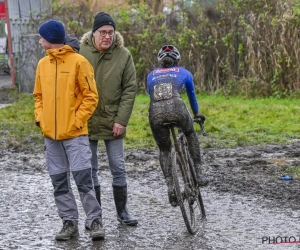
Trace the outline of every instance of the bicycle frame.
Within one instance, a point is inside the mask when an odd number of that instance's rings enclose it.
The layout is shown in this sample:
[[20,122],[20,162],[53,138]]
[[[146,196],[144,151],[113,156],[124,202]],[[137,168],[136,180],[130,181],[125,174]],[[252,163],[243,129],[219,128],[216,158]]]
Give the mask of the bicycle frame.
[[[197,180],[193,162],[190,155],[188,150],[187,143],[184,133],[179,129],[177,135],[175,131],[176,123],[164,123],[164,126],[167,126],[171,132],[173,140],[173,145],[175,149],[172,150],[172,175],[177,201],[182,213],[184,221],[189,232],[193,235],[196,231],[196,219],[195,212],[199,210],[201,215],[201,219],[205,217],[205,211],[203,202],[201,194]],[[206,134],[204,130],[203,123],[201,129],[203,135]],[[199,120],[194,120],[195,123]]]
[[[175,130],[176,124],[177,123],[169,123],[168,126],[171,132],[176,153],[180,155],[177,158],[180,162],[179,166],[181,167],[181,171],[183,176],[184,176],[185,183],[187,183],[188,179],[187,173],[191,172],[192,173],[192,177],[197,184],[195,171],[193,167],[190,167],[194,164],[193,163],[188,161],[191,160],[187,157],[189,156],[183,154],[183,150],[180,147],[180,143],[181,145],[185,142],[183,142],[185,136],[183,132],[179,129],[178,128],[178,132],[177,136]],[[199,124],[201,129],[202,135],[205,136],[207,135],[205,131],[204,126],[200,118],[196,118],[192,121]],[[185,161],[181,160],[185,158]],[[182,167],[183,165],[184,169]]]
[[178,133],[178,134],[176,137],[175,128],[176,127],[172,126],[170,128],[173,138],[173,141],[176,153],[180,156],[176,158],[178,159],[176,160],[180,161],[180,164],[179,164],[182,175],[186,184],[188,182],[188,178],[187,174],[188,172],[189,166],[187,166],[187,162],[182,160],[184,157],[183,153],[180,147],[179,140],[181,140],[182,139],[184,135],[183,132]]

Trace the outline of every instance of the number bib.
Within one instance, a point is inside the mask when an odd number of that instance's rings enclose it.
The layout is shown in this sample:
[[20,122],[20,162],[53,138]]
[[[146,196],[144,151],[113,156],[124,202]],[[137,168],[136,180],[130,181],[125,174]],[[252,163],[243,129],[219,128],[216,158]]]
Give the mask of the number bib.
[[172,98],[173,97],[172,90],[172,83],[163,83],[154,86],[153,95],[153,99],[154,101],[167,100]]

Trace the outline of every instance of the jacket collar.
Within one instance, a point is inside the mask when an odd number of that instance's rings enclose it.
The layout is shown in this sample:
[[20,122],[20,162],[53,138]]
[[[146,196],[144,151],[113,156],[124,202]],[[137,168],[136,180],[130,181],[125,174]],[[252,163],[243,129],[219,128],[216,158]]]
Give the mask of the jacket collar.
[[63,47],[56,49],[48,49],[46,52],[47,55],[49,56],[50,60],[62,60],[63,58],[66,54],[71,52],[72,53],[77,53],[68,45],[64,45]]
[[[111,46],[106,52],[106,53],[108,52],[109,53],[114,47],[118,47],[119,48],[124,47],[124,39],[120,32],[116,31],[114,36],[114,40]],[[98,52],[98,51],[93,44],[92,38],[93,38],[92,30],[84,34],[81,39],[80,42],[82,44],[88,45],[92,47],[93,52]]]

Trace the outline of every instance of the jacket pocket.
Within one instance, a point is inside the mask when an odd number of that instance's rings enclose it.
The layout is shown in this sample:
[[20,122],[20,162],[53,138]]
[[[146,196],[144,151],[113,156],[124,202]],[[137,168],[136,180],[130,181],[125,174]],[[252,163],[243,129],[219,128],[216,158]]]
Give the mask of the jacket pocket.
[[114,122],[117,115],[118,109],[118,105],[105,105],[105,117],[106,115],[105,119],[107,120],[108,124],[108,126],[112,128]]
[[83,128],[83,124],[81,120],[79,120],[76,116],[75,121],[75,127],[78,129],[82,129]]
[[118,107],[120,106],[117,105],[105,105],[105,112],[109,114],[110,115],[116,115],[118,111]]
[[75,111],[77,111],[78,110],[80,105],[81,105],[83,98],[82,93],[80,92],[76,93],[76,91],[74,95],[76,99],[75,106]]
[[44,115],[42,111],[38,116],[37,119],[36,123],[38,123],[40,130],[41,128],[42,132],[45,125],[44,119]]

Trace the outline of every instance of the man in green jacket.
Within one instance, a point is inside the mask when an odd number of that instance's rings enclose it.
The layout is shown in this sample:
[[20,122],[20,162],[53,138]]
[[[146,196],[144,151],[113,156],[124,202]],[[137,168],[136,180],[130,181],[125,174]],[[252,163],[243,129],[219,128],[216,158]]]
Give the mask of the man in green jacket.
[[85,33],[81,40],[80,52],[92,65],[94,69],[95,77],[99,98],[98,105],[94,113],[88,122],[90,145],[92,152],[93,180],[97,199],[101,206],[100,185],[97,175],[98,169],[97,151],[98,145],[98,140],[104,140],[110,168],[113,178],[112,186],[118,221],[126,225],[135,226],[139,222],[127,211],[127,192],[126,171],[124,161],[124,138],[126,134],[126,129],[133,107],[137,89],[136,74],[133,58],[128,49],[124,47],[124,40],[120,33],[115,31],[116,26],[114,21],[108,13],[100,12],[95,16],[92,31]]

